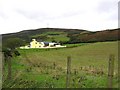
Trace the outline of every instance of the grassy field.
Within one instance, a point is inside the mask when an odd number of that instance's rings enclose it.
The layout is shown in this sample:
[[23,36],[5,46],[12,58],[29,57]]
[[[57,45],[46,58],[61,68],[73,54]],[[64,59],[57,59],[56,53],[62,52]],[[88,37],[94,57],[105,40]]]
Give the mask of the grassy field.
[[[117,74],[118,70],[118,43],[117,41],[115,42],[104,42],[81,44],[72,44],[67,46],[70,48],[50,49],[27,49],[25,50],[19,49],[19,52],[22,54],[18,57],[16,57],[12,58],[12,77],[13,75],[12,81],[10,81],[6,80],[3,84],[3,87],[20,88],[46,88],[65,88],[66,86],[66,68],[67,56],[71,56],[71,78],[70,87],[75,88],[107,88],[107,82],[108,76],[107,78],[108,68],[108,62],[110,53],[115,55],[115,64],[113,82],[113,87],[117,87],[118,83],[118,76],[117,78],[118,72]],[[5,70],[5,77],[7,74],[7,70]],[[5,67],[7,68],[7,64]]]
[[61,42],[59,41],[65,42],[69,41],[69,38],[67,37],[67,33],[63,32],[56,32],[58,31],[54,32],[50,31],[52,32],[47,32],[40,34],[38,34],[31,37],[34,38],[41,38],[46,41],[56,41]]

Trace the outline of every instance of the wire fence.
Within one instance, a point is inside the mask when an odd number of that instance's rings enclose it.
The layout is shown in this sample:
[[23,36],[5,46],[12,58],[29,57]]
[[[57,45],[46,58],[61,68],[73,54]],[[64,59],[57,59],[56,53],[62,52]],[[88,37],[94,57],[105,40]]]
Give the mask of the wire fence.
[[[35,64],[31,64],[30,60],[29,62],[31,65],[22,70],[13,70],[12,76],[13,78],[13,80],[10,85],[9,82],[4,85],[6,87],[14,87],[12,88],[19,87],[29,87],[46,88],[79,88],[94,87],[94,86],[98,88],[101,87],[107,87],[112,88],[113,80],[114,79],[118,78],[117,75],[117,73],[114,73],[114,55],[113,55],[109,57],[109,67],[107,68],[106,68],[108,72],[106,72],[105,68],[103,66],[99,67],[95,67],[94,65],[85,66],[81,66],[78,68],[72,68],[71,65],[71,57],[68,57],[67,60],[67,64],[66,68],[61,67],[54,62],[53,63],[52,65],[47,65],[42,63],[38,65],[39,64],[33,65]],[[103,81],[106,80],[107,81],[103,83],[105,84],[98,84]],[[4,78],[8,77],[7,76],[7,72],[6,74],[4,74]],[[98,78],[103,80],[97,80],[99,81],[95,80],[98,79]],[[111,59],[112,61],[112,63],[110,63]],[[6,73],[7,71],[7,70],[5,71]],[[3,80],[6,81],[6,79]],[[112,73],[111,71],[112,69]],[[114,76],[116,77],[113,77]]]

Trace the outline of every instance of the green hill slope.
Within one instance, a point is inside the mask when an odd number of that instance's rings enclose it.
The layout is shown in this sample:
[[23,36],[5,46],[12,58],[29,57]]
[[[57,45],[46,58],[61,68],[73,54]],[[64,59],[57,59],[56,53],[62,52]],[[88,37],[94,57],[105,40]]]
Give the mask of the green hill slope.
[[79,43],[92,42],[96,42],[111,41],[115,41],[120,40],[120,38],[118,37],[120,33],[117,32],[120,30],[119,28],[117,29],[106,30],[94,32],[80,29],[69,29],[53,28],[39,28],[41,29],[26,30],[19,32],[15,33],[3,34],[2,37],[2,42],[3,46],[7,45],[11,38],[12,41],[12,39],[16,39],[16,38],[20,40],[21,43],[28,44],[31,40],[31,39],[35,38],[36,39],[39,41],[52,41],[59,42],[64,44],[69,43],[69,44],[71,43],[75,44],[73,43]]
[[[56,62],[54,61],[61,63],[61,65],[65,66],[65,63],[63,63],[66,59],[67,56],[71,56],[73,60],[73,61],[75,64],[73,64],[73,66],[75,65],[76,68],[76,64],[80,65],[85,65],[92,64],[92,63],[97,66],[100,63],[101,63],[101,65],[105,64],[104,62],[108,63],[105,61],[107,61],[110,54],[115,54],[117,60],[118,49],[117,45],[118,46],[117,42],[99,42],[97,43],[89,44],[85,44],[82,46],[77,47],[73,48],[69,48],[57,49],[52,49],[54,50],[50,49],[44,51],[43,49],[42,51],[37,49],[24,50],[20,50],[20,52],[24,55],[22,56],[26,55],[32,59],[30,60],[34,62],[38,59],[37,58],[44,61],[45,62]],[[81,63],[77,63],[78,62],[83,62]],[[98,61],[98,64],[97,63],[96,61]],[[34,59],[36,60],[33,60]]]
[[[44,49],[46,50],[40,49],[35,49],[19,50],[21,54],[21,56],[13,58],[12,64],[13,72],[13,82],[17,82],[15,83],[11,83],[7,86],[7,83],[9,83],[9,82],[5,82],[4,87],[9,87],[9,86],[18,87],[37,87],[35,88],[42,87],[65,87],[66,81],[66,68],[67,56],[71,56],[71,87],[75,87],[80,88],[78,87],[91,88],[96,88],[101,87],[105,88],[107,87],[107,83],[108,63],[110,53],[115,55],[115,68],[114,77],[113,81],[114,87],[117,87],[117,82],[118,62],[118,42],[97,42],[99,43],[94,43],[84,44],[80,46],[71,48],[51,49]],[[78,82],[79,78],[81,81],[81,83]],[[25,83],[20,83],[20,82],[24,82]],[[73,80],[74,78],[74,82]]]

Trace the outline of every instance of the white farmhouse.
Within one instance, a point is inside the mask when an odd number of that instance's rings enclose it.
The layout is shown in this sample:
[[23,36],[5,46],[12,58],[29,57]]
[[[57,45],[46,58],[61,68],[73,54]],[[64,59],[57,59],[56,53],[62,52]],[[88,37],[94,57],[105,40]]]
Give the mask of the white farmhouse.
[[52,42],[39,42],[35,40],[37,39],[31,39],[33,40],[29,43],[31,44],[23,47],[19,47],[22,49],[36,48],[54,48],[65,47],[67,46],[62,46],[58,43]]

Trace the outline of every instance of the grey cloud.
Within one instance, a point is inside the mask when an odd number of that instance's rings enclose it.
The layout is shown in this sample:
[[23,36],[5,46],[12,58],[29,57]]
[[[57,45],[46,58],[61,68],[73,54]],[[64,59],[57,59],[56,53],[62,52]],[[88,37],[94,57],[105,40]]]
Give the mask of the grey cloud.
[[117,3],[118,5],[117,0],[116,1],[114,0],[108,0],[100,2],[97,8],[97,12],[100,14],[107,14],[108,15],[107,20],[117,21],[118,17],[118,12],[117,7],[118,9],[117,5]]
[[105,1],[105,0],[101,2],[100,2],[97,8],[98,12],[111,12],[111,11],[115,9],[113,7],[118,4],[114,1],[108,0]]
[[26,18],[33,19],[40,19],[41,17],[41,20],[46,18],[47,16],[44,12],[32,11],[28,11],[17,9],[16,11],[20,14],[26,17]]
[[1,10],[0,11],[0,17],[5,18],[3,19],[7,19],[8,18],[6,14]]
[[110,17],[109,18],[109,19],[117,21],[118,19],[118,12],[117,11],[113,13],[112,13]]
[[61,17],[59,16],[53,16],[46,12],[38,11],[31,11],[19,10],[20,9],[16,10],[17,12],[27,18],[37,20],[35,21],[39,21],[42,22],[40,21],[53,20]]
[[79,11],[73,11],[64,13],[62,16],[63,17],[70,17],[80,15],[84,14],[86,12],[82,11],[78,10]]
[[51,15],[50,13],[39,11],[26,11],[28,10],[24,11],[26,10],[17,9],[16,12],[26,17],[26,18],[33,19],[39,21],[53,20],[57,19],[66,18],[78,15],[83,13],[83,11],[73,11],[65,12],[55,15]]

